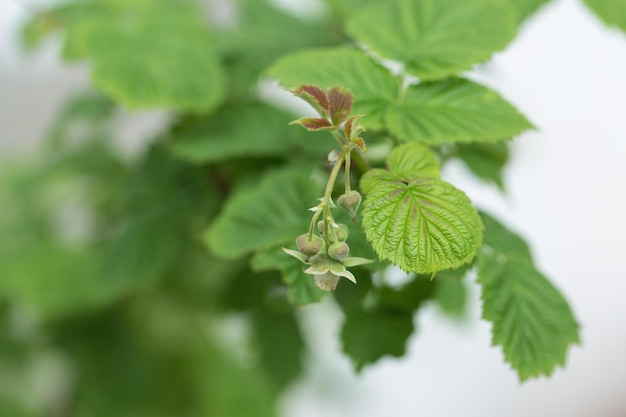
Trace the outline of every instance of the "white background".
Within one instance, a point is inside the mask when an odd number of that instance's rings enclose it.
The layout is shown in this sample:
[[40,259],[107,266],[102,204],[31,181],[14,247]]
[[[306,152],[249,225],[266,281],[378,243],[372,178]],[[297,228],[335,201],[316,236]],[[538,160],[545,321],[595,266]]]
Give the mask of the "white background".
[[[500,349],[490,347],[490,325],[481,321],[477,288],[472,286],[471,315],[465,323],[454,323],[429,306],[416,318],[417,334],[410,340],[407,357],[401,360],[387,359],[355,376],[348,361],[341,355],[337,335],[340,316],[328,302],[302,310],[313,350],[306,379],[290,391],[282,406],[287,417],[460,416],[500,417],[557,416],[580,417],[626,417],[626,219],[626,34],[604,27],[578,0],[559,0],[547,6],[524,25],[516,41],[472,77],[492,87],[516,105],[539,128],[514,140],[513,159],[506,172],[506,196],[473,181],[461,165],[449,165],[444,176],[469,194],[473,201],[495,214],[524,235],[532,245],[538,267],[551,278],[569,300],[581,325],[583,345],[571,351],[566,369],[560,369],[549,379],[536,380],[520,385],[515,374],[502,361]],[[0,0],[0,160],[33,149],[68,93],[88,84],[85,67],[63,67],[56,59],[56,52],[50,48],[28,58],[19,53],[12,37],[19,20],[28,15],[22,4],[14,0]]]

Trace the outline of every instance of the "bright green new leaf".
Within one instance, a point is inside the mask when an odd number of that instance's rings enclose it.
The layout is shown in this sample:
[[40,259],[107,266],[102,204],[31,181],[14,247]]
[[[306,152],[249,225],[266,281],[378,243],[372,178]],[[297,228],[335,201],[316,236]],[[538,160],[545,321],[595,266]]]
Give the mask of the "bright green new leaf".
[[436,178],[440,176],[440,165],[438,160],[434,153],[427,147],[413,143],[409,143],[396,147],[387,160],[387,165],[390,172],[398,179],[404,181],[408,181],[417,177],[431,177]]
[[290,137],[294,136],[296,129],[288,126],[288,122],[294,118],[266,104],[260,103],[247,103],[224,107],[207,118],[185,127],[180,131],[176,132],[170,146],[175,155],[195,163],[210,163],[235,157],[258,156],[281,156],[289,151]]
[[205,240],[211,250],[217,255],[228,258],[238,257],[256,249],[267,248],[297,237],[308,230],[310,218],[308,209],[316,204],[317,199],[322,193],[321,187],[310,178],[310,170],[292,167],[281,169],[268,174],[254,187],[241,190],[230,197],[219,216],[205,235]]
[[387,129],[401,140],[408,141],[415,141],[431,145],[440,144],[446,142],[497,141],[514,136],[534,126],[510,104],[495,92],[468,80],[455,78],[440,82],[424,83],[408,87],[402,102],[390,108],[385,118]]
[[502,346],[505,358],[518,373],[520,380],[551,374],[556,366],[565,364],[567,352],[570,345],[579,343],[578,325],[566,300],[542,273],[537,270],[533,264],[528,248],[520,237],[508,230],[492,218],[485,215],[485,248],[478,260],[478,282],[482,287],[483,317],[492,323],[493,344]]
[[372,5],[353,15],[347,22],[346,30],[355,39],[365,44],[384,57],[405,63],[405,70],[423,80],[433,80],[442,79],[471,68],[472,65],[489,59],[493,53],[502,49],[513,39],[516,33],[515,11],[505,3],[491,0],[391,0]]
[[359,122],[369,129],[380,129],[384,127],[384,117],[388,107],[395,101],[397,90],[397,81],[390,72],[367,57],[361,51],[345,47],[311,49],[291,54],[281,59],[268,69],[268,75],[278,80],[284,87],[292,89],[304,84],[310,84],[325,88],[336,86],[342,86],[350,90],[354,96],[354,103],[353,114],[366,114]]
[[302,271],[307,267],[298,260],[290,256],[286,256],[282,250],[278,249],[274,249],[266,252],[259,252],[252,257],[251,262],[251,268],[256,272],[268,270],[280,270],[283,281],[289,286],[288,294],[289,300],[295,305],[303,305],[318,302],[329,292],[320,289],[316,286],[312,275],[306,274]]
[[366,365],[375,362],[384,356],[402,357],[405,353],[407,340],[414,330],[412,313],[389,310],[380,310],[371,312],[359,311],[347,315],[341,333],[341,338],[344,351],[352,360],[358,372]]
[[585,2],[590,9],[608,25],[617,27],[626,33],[626,3],[622,0],[585,0]]
[[366,195],[377,185],[382,182],[389,181],[409,181],[415,178],[425,177],[428,178],[438,178],[440,174],[440,165],[438,160],[434,153],[427,147],[416,143],[409,143],[396,147],[387,159],[387,166],[388,170],[378,169],[373,169],[361,178],[360,186]]
[[438,178],[418,178],[407,182],[398,180],[380,182],[370,190],[364,202],[363,225],[367,237],[381,259],[388,259],[406,271],[425,274],[458,267],[472,260],[480,247],[482,236],[482,224],[477,213],[464,193]]

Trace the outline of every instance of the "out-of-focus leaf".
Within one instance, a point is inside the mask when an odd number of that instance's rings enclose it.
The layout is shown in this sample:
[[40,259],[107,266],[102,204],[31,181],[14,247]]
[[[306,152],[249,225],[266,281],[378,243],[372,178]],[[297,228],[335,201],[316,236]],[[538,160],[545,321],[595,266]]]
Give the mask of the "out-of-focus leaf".
[[296,259],[286,254],[281,250],[277,248],[266,252],[259,252],[252,257],[251,264],[252,269],[256,271],[273,270],[277,270],[281,272],[282,279],[288,286],[288,296],[290,301],[296,305],[303,305],[317,302],[323,298],[327,293],[316,286],[312,275],[306,274],[303,272],[306,266]]
[[456,156],[477,176],[484,181],[494,183],[499,189],[504,191],[503,170],[507,163],[509,158],[509,151],[508,142],[503,141],[491,143],[474,143],[462,144],[460,143],[456,145]]
[[[91,62],[94,83],[109,96],[131,108],[164,107],[195,112],[210,112],[218,105],[224,95],[224,76],[215,48],[197,10],[191,3],[166,0],[152,1],[131,0],[127,1],[86,2],[53,8],[42,15],[38,20],[45,26],[50,22],[57,23],[65,33],[64,54],[69,59],[87,59]],[[32,38],[37,38],[41,29],[34,26]]]
[[239,257],[253,250],[267,248],[295,238],[308,230],[310,218],[308,208],[312,207],[321,193],[321,187],[311,179],[310,170],[293,167],[288,167],[269,173],[254,187],[239,191],[232,195],[213,224],[205,235],[205,240],[209,247],[215,254],[228,258]]
[[626,4],[621,0],[585,0],[586,5],[606,24],[610,26],[614,26],[626,32]]
[[260,103],[247,103],[224,107],[211,116],[188,124],[173,133],[174,139],[171,143],[170,148],[176,156],[195,163],[211,163],[237,157],[265,157],[270,156],[283,157],[297,147],[311,148],[306,142],[320,141],[326,146],[326,150],[333,146],[332,137],[322,138],[315,136],[303,138],[301,132],[288,124],[294,117],[266,104]]

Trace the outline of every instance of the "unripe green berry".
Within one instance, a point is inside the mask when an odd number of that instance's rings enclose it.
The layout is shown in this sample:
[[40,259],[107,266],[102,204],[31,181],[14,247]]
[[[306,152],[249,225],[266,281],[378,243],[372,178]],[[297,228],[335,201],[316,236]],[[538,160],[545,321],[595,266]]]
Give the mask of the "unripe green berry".
[[329,256],[341,262],[348,256],[350,249],[348,245],[344,242],[336,242],[329,247],[327,252]]
[[308,234],[303,234],[296,239],[296,244],[299,252],[307,256],[313,256],[320,252],[324,244],[324,240],[318,236],[312,235],[310,238]]
[[343,208],[351,217],[354,222],[356,213],[360,205],[362,198],[359,192],[355,190],[353,190],[346,194],[342,194],[337,200],[337,205]]

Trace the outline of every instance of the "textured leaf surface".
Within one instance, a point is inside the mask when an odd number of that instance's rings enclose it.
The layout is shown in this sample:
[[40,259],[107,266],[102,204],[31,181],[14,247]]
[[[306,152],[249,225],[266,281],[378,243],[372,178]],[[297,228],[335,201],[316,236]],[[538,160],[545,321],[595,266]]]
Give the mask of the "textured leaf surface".
[[431,80],[442,79],[468,69],[474,64],[488,59],[494,52],[502,49],[514,38],[516,31],[514,10],[504,3],[490,0],[391,0],[376,4],[356,13],[347,21],[347,31],[352,37],[365,44],[386,58],[404,62],[407,71],[423,80]]
[[614,26],[626,32],[626,3],[622,0],[584,0],[588,7],[609,26]]
[[288,126],[293,117],[268,105],[260,103],[248,103],[223,107],[219,111],[205,119],[192,123],[176,133],[170,148],[177,156],[196,163],[210,163],[234,157],[282,155],[287,152],[295,134],[295,129]]
[[464,193],[442,180],[431,178],[413,180],[409,183],[397,182],[387,182],[379,184],[368,194],[364,204],[363,223],[367,236],[380,258],[388,259],[406,271],[421,273],[430,273],[445,269],[456,268],[472,260],[480,246],[482,234],[482,226],[477,213]]
[[497,141],[514,136],[533,127],[518,111],[495,92],[468,80],[457,78],[440,82],[424,83],[409,87],[405,95],[403,102],[392,107],[386,117],[387,129],[401,140],[419,142],[431,145],[447,142]]
[[[567,302],[549,280],[535,268],[525,245],[520,243],[521,238],[491,219],[486,225],[485,240],[486,248],[479,258],[478,266],[479,270],[478,281],[482,288],[483,317],[492,323],[493,344],[502,346],[505,359],[518,373],[520,380],[551,374],[556,366],[565,364],[567,351],[570,345],[579,343],[578,325]],[[509,236],[512,242],[497,246],[496,243],[505,241]]]
[[430,178],[438,178],[440,173],[440,167],[438,159],[430,149],[422,145],[415,143],[409,143],[396,147],[387,159],[387,170],[375,168],[371,170],[361,178],[360,186],[366,195],[379,184],[385,182],[402,181],[407,182],[415,178],[425,177]]
[[325,48],[313,49],[291,54],[281,59],[269,68],[268,75],[280,81],[283,86],[290,89],[295,88],[303,84],[310,84],[325,88],[337,86],[342,86],[350,90],[354,96],[354,103],[353,114],[366,114],[359,122],[371,129],[381,129],[384,125],[384,117],[387,107],[394,102],[397,90],[397,81],[386,69],[370,60],[360,51],[345,47],[334,48]]
[[289,286],[288,297],[291,302],[296,305],[304,305],[320,301],[328,292],[321,290],[316,286],[312,275],[306,274],[303,272],[306,266],[295,258],[288,256],[280,249],[268,251],[255,254],[251,261],[251,267],[254,271],[275,270],[280,270],[284,282]]
[[308,208],[314,205],[322,190],[310,177],[310,171],[294,168],[286,168],[267,174],[256,186],[236,192],[229,200],[212,226],[205,235],[207,244],[214,253],[223,257],[232,258],[241,256],[255,249],[266,248],[295,238],[308,230],[310,218]]

